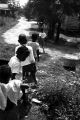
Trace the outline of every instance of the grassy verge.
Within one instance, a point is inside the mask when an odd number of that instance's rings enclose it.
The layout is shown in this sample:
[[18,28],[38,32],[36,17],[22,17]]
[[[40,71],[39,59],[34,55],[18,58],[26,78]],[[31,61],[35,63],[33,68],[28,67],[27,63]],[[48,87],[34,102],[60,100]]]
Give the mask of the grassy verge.
[[[52,59],[49,58],[51,57],[46,54],[44,57],[45,58],[44,60],[42,56],[41,62],[38,65],[38,69],[37,76],[39,80],[39,90],[37,94],[38,99],[43,101],[47,106],[47,108],[44,107],[46,106],[41,107],[41,112],[45,114],[47,120],[74,120],[78,119],[79,120],[80,116],[80,82],[79,75],[78,73],[76,78],[76,74],[71,72],[67,71],[63,68],[61,59],[58,60],[54,62]],[[34,116],[33,120],[37,120]],[[45,120],[45,119],[46,118],[42,119]],[[28,120],[30,120],[29,118]]]
[[6,31],[12,27],[18,22],[17,19],[9,18],[10,17],[5,18],[7,17],[1,18],[0,16],[0,59],[4,59],[9,60],[12,55],[14,55],[14,51],[15,45],[10,45],[4,42],[4,40],[2,36],[2,34],[6,32]]

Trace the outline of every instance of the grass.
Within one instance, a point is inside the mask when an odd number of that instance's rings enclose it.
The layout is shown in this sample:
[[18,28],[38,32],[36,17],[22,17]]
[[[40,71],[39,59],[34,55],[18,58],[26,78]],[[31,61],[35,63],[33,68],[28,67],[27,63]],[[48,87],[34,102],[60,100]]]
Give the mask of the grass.
[[9,18],[10,17],[5,18],[7,17],[1,18],[0,16],[0,59],[4,59],[8,60],[12,57],[11,56],[15,55],[14,54],[15,45],[10,45],[4,42],[4,38],[2,36],[3,33],[5,32],[17,23],[17,19]]
[[[54,61],[50,59],[49,60],[47,55],[47,60],[46,60],[42,63],[41,64],[43,65],[39,65],[39,69],[42,70],[42,74],[38,74],[39,79],[39,83],[41,87],[39,90],[38,97],[38,99],[42,100],[44,103],[48,105],[48,110],[45,110],[45,107],[42,107],[41,110],[45,115],[47,120],[74,120],[78,119],[79,120],[80,116],[80,85],[79,74],[76,78],[76,73],[72,74],[72,72],[67,71],[63,68],[61,59],[57,61],[54,64]],[[43,72],[44,71],[46,72]]]

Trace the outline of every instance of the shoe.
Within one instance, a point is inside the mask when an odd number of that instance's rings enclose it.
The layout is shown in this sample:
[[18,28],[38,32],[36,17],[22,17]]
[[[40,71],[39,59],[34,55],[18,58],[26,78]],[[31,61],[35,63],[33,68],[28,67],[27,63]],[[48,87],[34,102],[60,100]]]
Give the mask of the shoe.
[[31,101],[34,103],[41,105],[42,103],[43,102],[35,98],[34,99],[33,97]]
[[37,89],[38,87],[37,83],[36,85],[35,83],[32,87],[31,85],[31,89]]
[[27,117],[29,116],[25,116],[25,119],[29,118]]

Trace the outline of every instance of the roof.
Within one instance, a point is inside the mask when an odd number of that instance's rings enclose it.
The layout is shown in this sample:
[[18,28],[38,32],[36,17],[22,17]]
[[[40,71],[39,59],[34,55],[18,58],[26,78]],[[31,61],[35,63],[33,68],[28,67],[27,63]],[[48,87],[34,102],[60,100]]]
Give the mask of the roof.
[[8,4],[0,4],[0,10],[8,10]]

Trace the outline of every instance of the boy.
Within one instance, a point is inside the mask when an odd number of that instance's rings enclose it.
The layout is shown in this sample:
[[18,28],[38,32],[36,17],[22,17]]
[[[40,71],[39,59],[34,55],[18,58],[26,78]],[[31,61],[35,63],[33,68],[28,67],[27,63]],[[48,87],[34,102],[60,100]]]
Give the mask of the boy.
[[[23,76],[23,80],[26,80],[24,79],[28,78],[29,74],[30,73],[33,78],[33,79],[36,85],[37,83],[35,74],[36,72],[36,68],[35,61],[33,53],[33,51],[32,47],[27,45],[27,39],[25,35],[24,34],[20,34],[19,37],[18,41],[20,45],[15,48],[15,54],[17,54],[17,56],[19,52],[19,54],[20,55],[16,57],[20,60],[23,56],[23,52],[25,53],[26,49],[29,51],[28,57],[26,53],[26,55],[25,58],[26,56],[26,60],[24,61],[20,61],[22,69]],[[20,49],[24,49],[23,51],[22,53]],[[18,49],[18,53],[17,51]]]
[[35,59],[35,60],[39,61],[39,46],[40,48],[38,41],[37,43],[38,35],[39,34],[33,33],[32,36],[32,41],[29,41],[27,44],[27,45],[32,47],[33,48],[33,52]]
[[[25,81],[27,77],[28,78],[30,75],[32,78],[34,83],[37,84],[36,78],[35,74],[36,70],[35,62],[33,61],[35,61],[34,56],[30,56],[30,52],[27,47],[23,46],[22,46],[18,48],[16,52],[16,55],[19,60],[20,61],[23,73],[23,78]],[[33,82],[31,81],[26,81],[29,82]]]
[[22,72],[22,70],[21,65],[19,60],[16,56],[16,55],[12,57],[11,57],[8,64],[10,66],[12,73],[12,78],[11,76],[12,80],[16,78],[16,75],[20,75]]

